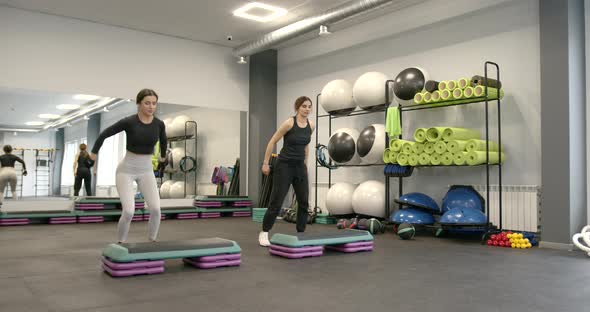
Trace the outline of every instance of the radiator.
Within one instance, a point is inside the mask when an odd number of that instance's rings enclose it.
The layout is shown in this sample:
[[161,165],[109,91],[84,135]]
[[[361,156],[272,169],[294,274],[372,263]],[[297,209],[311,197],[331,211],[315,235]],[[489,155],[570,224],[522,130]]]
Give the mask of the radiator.
[[[538,232],[540,228],[540,216],[539,212],[540,204],[540,187],[533,185],[502,185],[502,225],[503,229],[508,230]],[[500,222],[499,211],[499,185],[489,185],[490,195],[489,204],[490,214],[490,220],[494,225],[499,226]],[[473,187],[486,199],[486,189],[485,185],[474,185]]]

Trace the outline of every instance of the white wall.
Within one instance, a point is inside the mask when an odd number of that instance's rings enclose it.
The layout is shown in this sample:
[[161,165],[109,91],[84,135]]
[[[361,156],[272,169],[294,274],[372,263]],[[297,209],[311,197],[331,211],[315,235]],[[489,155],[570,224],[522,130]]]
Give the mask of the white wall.
[[2,71],[0,86],[16,88],[51,91],[72,94],[81,93],[133,99],[139,90],[146,87],[156,89],[162,102],[240,110],[248,110],[248,67],[237,64],[229,48],[127,29],[0,6],[0,41],[2,45],[0,52],[0,67]]
[[[483,63],[487,60],[496,61],[501,67],[502,80],[506,95],[502,102],[502,137],[508,158],[503,169],[503,184],[516,184],[540,185],[540,73],[538,0],[508,2],[446,20],[437,18],[436,23],[402,31],[375,41],[359,43],[346,41],[346,37],[353,38],[360,36],[355,28],[343,30],[335,40],[340,42],[321,43],[322,38],[279,51],[278,124],[292,114],[292,103],[297,96],[306,95],[315,98],[325,84],[334,79],[345,79],[353,83],[362,74],[369,71],[381,71],[393,79],[403,69],[412,66],[422,66],[434,80],[454,79],[483,73]],[[404,180],[404,192],[417,191],[425,192],[440,202],[450,184],[485,184],[485,167],[465,168],[442,168],[417,169],[413,176]],[[443,125],[478,129],[484,131],[483,104],[459,107],[403,113],[404,137],[410,137],[415,128]],[[371,179],[383,180],[382,167],[370,168],[343,168],[333,171],[333,182],[344,181],[356,183]],[[404,10],[379,19],[382,24],[376,24],[370,29],[364,24],[358,25],[370,36],[375,32],[384,31],[400,25],[416,25],[416,15]],[[359,117],[336,119],[332,126],[333,131],[342,127],[354,127],[360,131],[370,123],[384,123],[384,113]],[[432,5],[440,5],[441,1],[431,1],[409,9],[413,12],[423,12],[422,18],[435,14]],[[319,45],[342,46],[342,49],[328,48],[328,53],[323,54],[316,49],[307,53],[301,47],[312,47],[314,41]],[[320,142],[326,144],[328,140],[327,122],[320,122]],[[326,185],[322,183],[319,201],[320,207],[324,206]],[[319,182],[327,183],[327,169],[320,169]],[[492,140],[496,138],[497,130],[494,122],[491,122]],[[497,120],[496,109],[491,108],[491,121]],[[314,169],[310,166],[310,181],[314,180]],[[393,179],[393,189],[397,190],[397,179]],[[465,0],[448,3],[456,6]],[[492,174],[492,183],[496,183],[496,175]],[[310,153],[310,159],[313,164],[314,153]],[[397,197],[397,191],[393,191],[392,198]]]
[[15,148],[25,148],[24,159],[29,174],[23,179],[23,196],[34,196],[35,192],[34,186],[35,182],[35,172],[36,166],[35,155],[35,151],[30,149],[40,149],[55,148],[55,132],[51,131],[45,131],[47,132],[33,133],[19,133],[15,137],[12,132],[6,132],[0,133],[0,136],[4,136],[3,144],[8,144]]

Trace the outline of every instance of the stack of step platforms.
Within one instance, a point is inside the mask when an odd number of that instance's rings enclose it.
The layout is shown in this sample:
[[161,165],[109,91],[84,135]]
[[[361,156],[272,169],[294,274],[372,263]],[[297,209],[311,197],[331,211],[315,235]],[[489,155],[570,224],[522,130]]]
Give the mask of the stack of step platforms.
[[[199,219],[199,213],[196,209],[193,204],[193,198],[182,198],[176,199],[161,199],[160,203],[161,207],[161,214],[163,219]],[[147,220],[149,217],[149,210],[146,210],[144,216]]]
[[[95,197],[92,196],[88,197],[80,197],[75,199],[75,210],[78,217],[78,223],[98,223],[106,221],[115,221],[120,218],[122,211],[120,198],[108,197]],[[143,199],[139,199],[135,198],[135,214],[132,221],[144,221],[144,213],[145,203]]]
[[201,218],[215,218],[223,216],[242,217],[250,217],[252,214],[251,210],[252,208],[252,201],[246,196],[215,196],[210,195],[206,196],[196,196],[194,200],[194,205],[199,213]]

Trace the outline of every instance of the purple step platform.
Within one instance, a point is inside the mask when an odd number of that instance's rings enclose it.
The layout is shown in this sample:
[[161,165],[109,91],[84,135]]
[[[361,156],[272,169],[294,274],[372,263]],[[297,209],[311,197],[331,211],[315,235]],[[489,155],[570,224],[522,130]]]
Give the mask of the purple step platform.
[[164,260],[148,261],[139,261],[122,263],[114,262],[110,259],[106,257],[102,257],[102,263],[107,266],[114,270],[125,270],[141,268],[164,267]]
[[[144,221],[148,221],[150,216],[149,214],[144,214],[143,217]],[[161,213],[161,218],[159,219],[164,220],[167,218],[166,215],[162,214]]]
[[199,214],[198,212],[196,213],[182,213],[177,215],[177,219],[197,219],[199,218]]
[[226,260],[211,262],[200,262],[192,260],[193,259],[184,258],[183,261],[184,262],[198,268],[204,269],[208,269],[220,267],[231,266],[239,266],[241,263],[241,259],[233,260]]
[[69,224],[76,223],[77,221],[76,217],[57,217],[53,218],[50,218],[49,220],[49,224]]
[[200,215],[201,218],[217,218],[221,217],[221,213],[219,212],[201,212]]
[[28,225],[30,222],[28,218],[16,218],[14,219],[0,219],[0,225],[7,225],[5,226],[12,225]]
[[132,221],[136,222],[139,221],[145,221],[143,217],[143,215],[134,215],[134,218],[133,216]]
[[139,268],[132,269],[126,270],[116,270],[109,267],[103,263],[102,267],[105,272],[114,277],[124,277],[137,275],[150,274],[157,274],[162,273],[164,272],[164,268],[163,266],[159,267]]
[[81,223],[99,223],[104,222],[104,217],[102,216],[85,216],[87,217],[82,216],[78,218],[78,222]]
[[326,245],[327,249],[341,252],[350,253],[365,251],[371,251],[373,250],[373,246],[371,245],[369,246],[349,247],[328,246],[327,247]]
[[324,247],[322,246],[316,246],[296,247],[290,247],[278,245],[271,244],[269,248],[278,251],[280,251],[290,253],[299,253],[312,252],[323,251]]
[[191,258],[186,258],[193,261],[202,263],[205,262],[212,262],[223,261],[236,260],[241,259],[241,255],[240,253],[237,253],[233,254],[223,254],[211,256],[207,256]]
[[200,208],[220,208],[224,206],[221,204],[196,204],[193,206]]
[[249,212],[233,212],[232,215],[234,217],[250,217],[251,215],[251,213]]
[[307,257],[314,257],[321,256],[323,255],[323,251],[302,252],[294,253],[285,252],[277,250],[271,248],[270,247],[269,252],[274,255],[284,257],[284,258],[295,259]]

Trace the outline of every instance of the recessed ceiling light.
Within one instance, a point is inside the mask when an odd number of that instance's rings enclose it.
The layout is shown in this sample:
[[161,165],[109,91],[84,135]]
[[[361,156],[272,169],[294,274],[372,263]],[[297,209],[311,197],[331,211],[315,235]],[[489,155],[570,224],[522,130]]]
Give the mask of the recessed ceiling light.
[[61,115],[55,114],[39,114],[38,117],[44,119],[56,119],[60,117],[61,117]]
[[76,104],[59,104],[61,105],[57,105],[56,108],[62,110],[71,110],[80,108],[80,105]]
[[90,95],[82,94],[78,94],[73,96],[73,99],[77,100],[81,100],[90,101],[95,100],[99,98],[100,98],[100,96]]
[[[288,11],[286,9],[262,3],[258,2],[251,2],[234,11],[233,14],[235,16],[253,20],[260,22],[268,22],[273,20],[279,17],[286,15]],[[261,10],[267,11],[270,13],[263,15],[256,15],[248,12],[252,10],[260,11]]]
[[44,124],[44,122],[40,121],[30,121],[25,123],[27,124],[25,125],[32,126],[40,126]]

